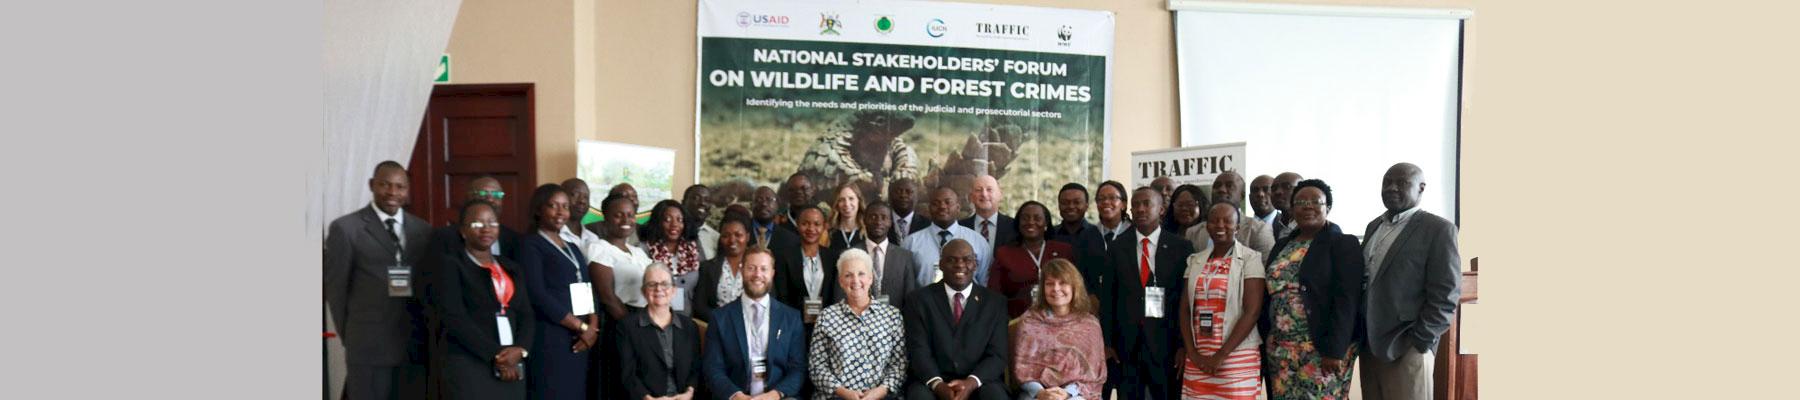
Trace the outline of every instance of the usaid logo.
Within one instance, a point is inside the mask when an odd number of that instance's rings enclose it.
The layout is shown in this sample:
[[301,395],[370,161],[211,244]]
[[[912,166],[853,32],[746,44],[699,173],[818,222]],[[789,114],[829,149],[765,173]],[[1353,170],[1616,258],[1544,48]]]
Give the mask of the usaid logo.
[[782,15],[756,14],[745,12],[741,12],[737,14],[737,23],[740,28],[748,28],[752,26],[767,27],[787,27],[790,21],[789,17]]
[[941,19],[932,19],[926,26],[926,32],[929,36],[935,38],[942,37],[948,32],[948,25]]
[[1015,24],[975,23],[975,27],[976,35],[982,37],[1023,40],[1029,38],[1028,25]]

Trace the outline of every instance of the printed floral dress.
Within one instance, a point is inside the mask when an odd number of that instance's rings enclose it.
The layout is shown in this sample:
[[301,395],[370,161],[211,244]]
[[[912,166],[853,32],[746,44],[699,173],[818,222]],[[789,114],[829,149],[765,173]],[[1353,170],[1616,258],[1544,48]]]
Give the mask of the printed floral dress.
[[1315,348],[1307,319],[1307,310],[1300,281],[1300,267],[1307,254],[1311,240],[1294,240],[1283,248],[1268,271],[1268,311],[1272,320],[1272,329],[1265,333],[1264,369],[1271,399],[1347,399],[1351,376],[1349,366],[1340,374],[1325,373],[1321,356]]

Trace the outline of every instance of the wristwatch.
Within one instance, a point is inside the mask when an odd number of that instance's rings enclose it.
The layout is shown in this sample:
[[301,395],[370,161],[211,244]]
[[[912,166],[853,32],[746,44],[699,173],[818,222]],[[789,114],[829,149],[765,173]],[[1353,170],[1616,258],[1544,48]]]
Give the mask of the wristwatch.
[[521,350],[521,358],[528,358],[529,353],[528,350],[522,349]]
[[582,322],[580,326],[580,330],[584,332],[588,330],[589,330],[590,326],[587,322]]

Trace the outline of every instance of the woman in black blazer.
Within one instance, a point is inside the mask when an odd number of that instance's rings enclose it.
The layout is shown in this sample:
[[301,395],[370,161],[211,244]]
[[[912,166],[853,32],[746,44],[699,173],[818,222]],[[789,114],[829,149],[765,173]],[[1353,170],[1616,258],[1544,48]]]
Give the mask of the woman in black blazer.
[[695,396],[695,388],[699,381],[699,332],[694,322],[670,310],[674,284],[668,266],[657,261],[648,266],[644,275],[642,289],[647,301],[646,309],[634,311],[619,323],[617,336],[615,341],[620,357],[620,379],[629,400],[692,400]]
[[535,317],[525,284],[516,281],[520,275],[518,266],[510,260],[492,255],[489,248],[498,238],[500,229],[494,206],[483,200],[471,200],[463,206],[457,223],[465,245],[456,251],[435,254],[444,269],[437,274],[437,288],[431,292],[445,330],[448,347],[444,364],[447,389],[443,396],[450,399],[522,399],[526,397],[525,373],[522,366],[535,335]]
[[1362,249],[1355,237],[1343,234],[1341,228],[1325,219],[1332,205],[1331,188],[1322,181],[1314,179],[1300,182],[1293,192],[1290,209],[1296,222],[1296,230],[1277,241],[1267,262],[1267,289],[1270,293],[1258,324],[1264,335],[1264,374],[1271,399],[1300,398],[1343,398],[1348,395],[1351,375],[1349,367],[1355,356],[1354,345],[1357,341],[1364,266]]
[[739,270],[743,264],[749,240],[749,220],[742,217],[728,215],[720,222],[716,256],[702,263],[699,269],[699,282],[695,288],[694,317],[700,321],[711,322],[713,310],[742,296],[742,275]]

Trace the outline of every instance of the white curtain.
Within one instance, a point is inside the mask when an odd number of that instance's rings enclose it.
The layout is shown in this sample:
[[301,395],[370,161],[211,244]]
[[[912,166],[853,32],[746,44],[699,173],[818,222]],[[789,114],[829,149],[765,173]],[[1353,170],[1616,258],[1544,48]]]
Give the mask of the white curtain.
[[[307,232],[312,243],[322,243],[325,226],[333,219],[369,204],[371,198],[366,183],[376,165],[385,159],[407,164],[431,93],[436,65],[446,46],[462,0],[418,2],[371,0],[326,0],[323,25],[324,127],[321,157],[311,167],[307,178],[309,206],[305,213]],[[330,351],[332,399],[340,394],[344,369],[341,345],[333,340]]]
[[1414,12],[1400,17],[1348,7],[1278,6],[1282,12],[1176,10],[1176,29],[1182,146],[1246,141],[1247,177],[1291,171],[1332,184],[1336,204],[1329,216],[1349,233],[1361,235],[1366,223],[1384,211],[1378,192],[1382,175],[1393,163],[1405,161],[1422,167],[1428,185],[1420,207],[1454,221],[1456,202],[1462,19],[1467,14]]

